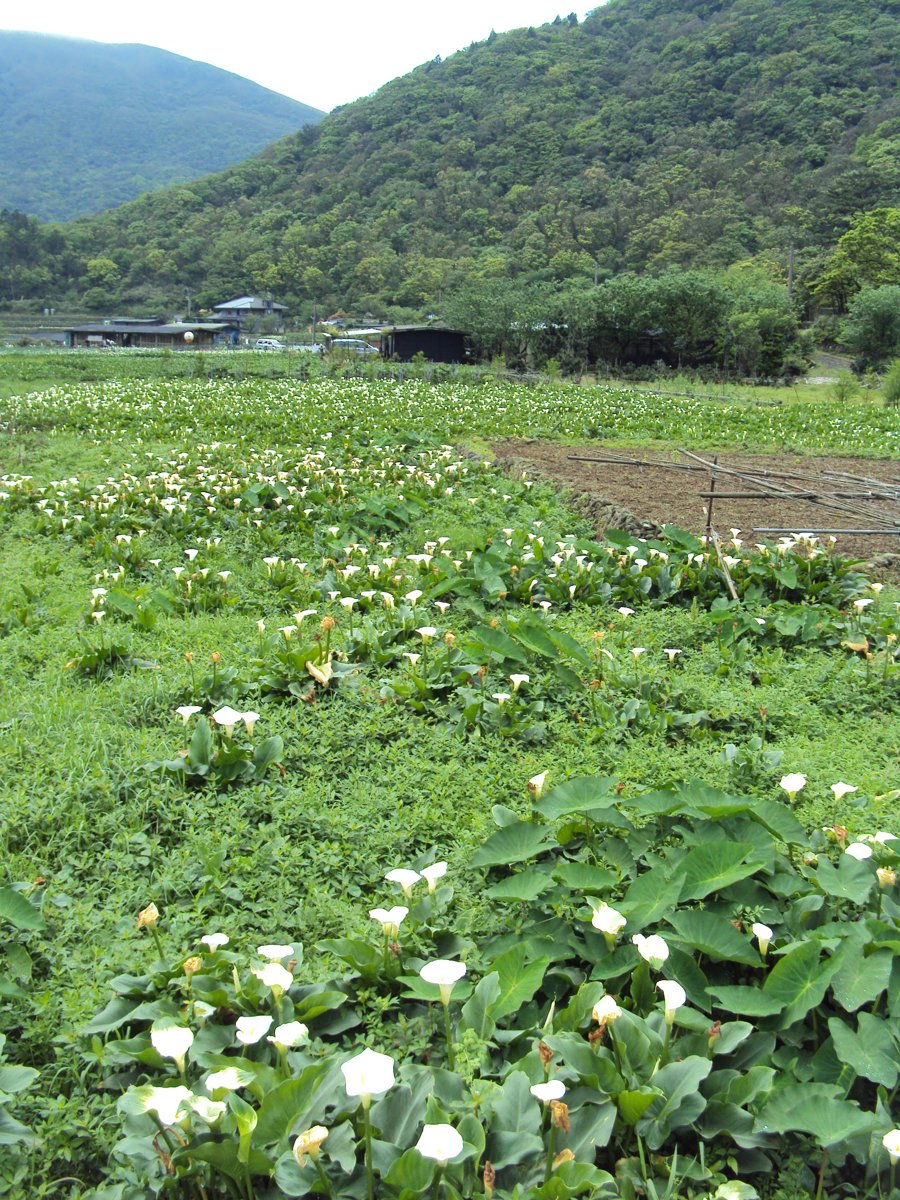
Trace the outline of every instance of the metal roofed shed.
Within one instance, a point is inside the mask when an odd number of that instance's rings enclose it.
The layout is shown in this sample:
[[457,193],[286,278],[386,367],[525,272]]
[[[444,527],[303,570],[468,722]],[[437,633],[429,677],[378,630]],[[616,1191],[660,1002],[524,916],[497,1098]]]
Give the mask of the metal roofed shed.
[[411,361],[415,355],[422,354],[430,362],[459,363],[466,361],[466,332],[439,325],[409,325],[384,328],[381,332],[383,352],[386,358],[392,358],[401,361]]
[[237,344],[239,330],[236,324],[225,322],[167,323],[151,320],[126,320],[81,325],[66,330],[66,346],[73,348],[80,347],[103,348],[150,348],[193,349],[226,348]]

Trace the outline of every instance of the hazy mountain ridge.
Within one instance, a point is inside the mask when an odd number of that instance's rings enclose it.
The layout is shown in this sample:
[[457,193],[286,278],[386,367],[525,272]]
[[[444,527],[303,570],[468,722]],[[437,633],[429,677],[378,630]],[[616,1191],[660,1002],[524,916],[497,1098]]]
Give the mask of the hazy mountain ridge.
[[108,45],[91,41],[8,31],[0,35],[0,205],[52,220],[62,220],[112,207],[147,192],[196,178],[238,162],[282,136],[322,117],[321,112],[218,68],[144,45]]

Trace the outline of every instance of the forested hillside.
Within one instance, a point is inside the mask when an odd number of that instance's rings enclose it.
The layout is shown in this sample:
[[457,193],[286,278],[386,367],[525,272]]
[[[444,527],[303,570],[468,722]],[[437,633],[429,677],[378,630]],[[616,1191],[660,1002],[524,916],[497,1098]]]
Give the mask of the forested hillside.
[[323,116],[316,110],[218,68],[151,47],[139,45],[109,45],[84,40],[10,31],[0,35],[0,205],[55,221],[104,210],[141,195],[242,161],[274,140]]
[[[66,255],[49,258],[50,286],[86,293],[96,303],[163,303],[191,288],[200,302],[212,303],[233,292],[271,290],[299,311],[306,303],[373,311],[428,310],[462,285],[500,279],[587,286],[627,270],[658,274],[671,266],[720,270],[748,261],[783,282],[793,262],[795,295],[827,287],[839,241],[866,213],[894,206],[900,193],[899,0],[612,0],[579,24],[574,16],[491,38],[443,61],[434,61],[286,139],[234,169],[76,223],[61,233],[69,254],[67,278],[57,273]],[[863,283],[900,281],[852,277],[849,292]],[[830,302],[844,303],[840,285]]]

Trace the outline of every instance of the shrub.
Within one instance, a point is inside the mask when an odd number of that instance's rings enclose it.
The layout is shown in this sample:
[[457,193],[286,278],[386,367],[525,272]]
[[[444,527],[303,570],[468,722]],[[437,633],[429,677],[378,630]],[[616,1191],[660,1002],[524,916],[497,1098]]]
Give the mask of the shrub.
[[882,392],[886,407],[895,407],[900,405],[900,357],[893,360],[885,373],[882,384]]

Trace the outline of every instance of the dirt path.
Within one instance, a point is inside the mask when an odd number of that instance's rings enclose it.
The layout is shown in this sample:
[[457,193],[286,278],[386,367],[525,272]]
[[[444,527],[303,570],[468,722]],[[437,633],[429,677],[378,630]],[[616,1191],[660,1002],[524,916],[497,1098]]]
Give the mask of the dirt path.
[[[596,523],[598,534],[608,527],[628,528],[631,532],[648,534],[667,522],[691,531],[705,532],[708,499],[699,494],[711,491],[709,471],[676,470],[662,464],[700,465],[676,452],[608,450],[601,446],[574,446],[512,440],[493,445],[497,462],[509,469],[524,471],[559,485],[577,497],[577,506]],[[720,535],[727,536],[732,528],[740,529],[745,538],[768,528],[798,533],[822,528],[843,529],[874,528],[876,523],[852,514],[833,511],[799,498],[737,499],[720,493],[755,491],[739,480],[717,476],[711,523]],[[830,477],[824,472],[844,472],[900,487],[900,465],[897,461],[850,458],[719,454],[718,465],[756,473],[768,472],[775,487],[788,487],[813,492],[858,492],[860,485]],[[838,534],[836,547],[840,552],[889,567],[892,575],[900,576],[900,537],[895,535],[857,536]],[[845,503],[866,506],[881,513],[896,528],[900,528],[900,504],[895,500],[858,499]],[[655,465],[639,466],[583,461],[603,457],[644,460]],[[803,474],[803,480],[777,478]],[[711,455],[700,451],[700,457],[709,461]],[[780,534],[758,534],[776,539]]]

